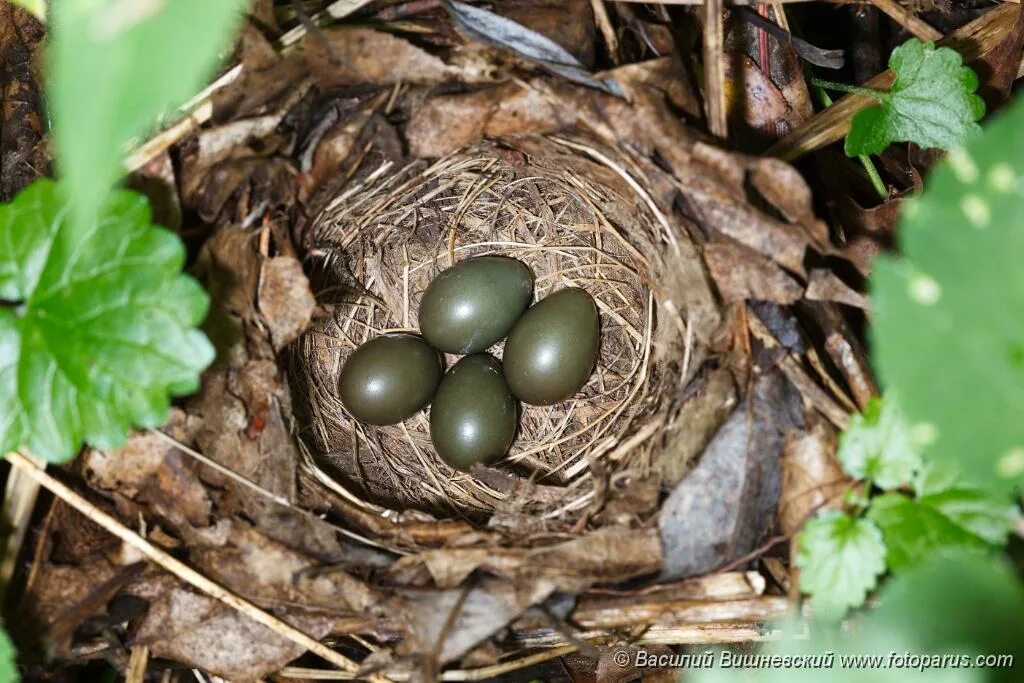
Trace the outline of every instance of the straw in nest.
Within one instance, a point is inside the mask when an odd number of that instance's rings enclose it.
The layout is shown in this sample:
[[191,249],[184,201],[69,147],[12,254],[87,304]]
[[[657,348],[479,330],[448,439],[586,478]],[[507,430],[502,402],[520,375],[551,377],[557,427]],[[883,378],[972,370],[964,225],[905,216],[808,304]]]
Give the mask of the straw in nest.
[[[593,497],[591,464],[599,461],[614,471],[646,469],[659,454],[659,434],[672,418],[675,397],[688,378],[698,349],[679,314],[657,317],[660,300],[669,299],[681,255],[665,220],[654,213],[653,203],[607,150],[571,141],[532,137],[497,143],[482,143],[429,165],[419,162],[392,174],[380,173],[341,196],[317,219],[314,233],[326,286],[322,295],[333,312],[299,340],[295,365],[309,422],[303,433],[315,454],[349,488],[373,502],[397,509],[414,508],[445,516],[456,514],[477,520],[495,513],[526,515],[550,529],[572,526]],[[338,397],[337,379],[341,366],[357,345],[388,331],[416,331],[418,305],[425,288],[440,271],[467,257],[496,253],[520,259],[533,269],[537,299],[563,287],[582,287],[596,299],[601,319],[601,345],[597,367],[586,386],[570,400],[551,406],[523,406],[520,430],[508,456],[492,468],[478,468],[470,475],[453,470],[436,456],[430,443],[428,415],[423,412],[396,426],[365,426],[348,415]],[[491,351],[501,358],[501,344]]]

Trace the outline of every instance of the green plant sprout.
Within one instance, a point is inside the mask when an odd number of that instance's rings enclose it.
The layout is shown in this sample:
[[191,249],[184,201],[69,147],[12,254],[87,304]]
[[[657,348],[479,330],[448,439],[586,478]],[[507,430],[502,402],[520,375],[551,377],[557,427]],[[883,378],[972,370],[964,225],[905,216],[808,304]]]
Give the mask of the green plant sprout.
[[960,55],[955,50],[912,39],[895,48],[890,56],[888,66],[896,75],[891,91],[883,91],[813,78],[812,84],[822,88],[869,96],[879,101],[879,105],[858,112],[853,118],[845,142],[845,153],[851,157],[878,154],[894,142],[913,142],[924,148],[954,149],[981,129],[977,122],[985,113],[985,104],[976,94],[978,79],[974,71],[963,65]]

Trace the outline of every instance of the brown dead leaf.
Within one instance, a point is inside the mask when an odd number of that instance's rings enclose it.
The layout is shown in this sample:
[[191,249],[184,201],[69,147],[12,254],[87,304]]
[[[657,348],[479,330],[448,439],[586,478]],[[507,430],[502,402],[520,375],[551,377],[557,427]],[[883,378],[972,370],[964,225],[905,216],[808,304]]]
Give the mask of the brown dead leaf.
[[696,457],[703,453],[708,443],[735,407],[737,399],[736,383],[731,371],[725,367],[711,371],[704,379],[694,382],[693,395],[687,399],[673,423],[666,430],[666,443],[671,445],[660,456],[654,465],[660,470],[663,484],[668,487],[675,487],[690,469]]
[[752,551],[771,531],[779,498],[780,476],[779,462],[787,435],[800,424],[800,398],[787,381],[775,370],[756,379],[747,399],[742,402],[714,436],[700,460],[663,503],[658,523],[665,554],[665,564],[661,574],[663,579],[678,579],[710,572]]
[[792,304],[803,296],[803,287],[776,264],[752,250],[741,245],[725,241],[707,244],[704,248],[704,257],[719,292],[726,303],[733,303],[750,299],[767,300],[782,304]]
[[319,31],[306,44],[306,55],[313,75],[322,88],[332,88],[351,85],[388,85],[396,83],[433,84],[456,79],[467,81],[467,74],[447,64],[443,60],[399,37],[373,29],[353,27],[339,27]]
[[[212,503],[195,470],[196,462],[154,432],[139,432],[132,435],[124,446],[111,452],[89,449],[82,456],[81,464],[86,482],[95,490],[114,496],[115,500],[130,499],[139,504],[149,507],[152,513],[174,526],[206,526],[210,520]],[[177,439],[188,441],[184,413],[174,408],[163,430]]]
[[14,3],[0,3],[0,71],[3,75],[0,93],[0,202],[7,202],[19,191],[33,180],[49,172],[49,155],[45,141],[46,124],[42,109],[42,95],[38,71],[45,31],[43,25],[27,11]]
[[263,265],[261,284],[259,290],[259,308],[268,327],[274,347],[279,351],[297,338],[310,322],[316,303],[307,278],[298,259],[290,256],[279,256],[268,259]]
[[778,507],[778,517],[781,532],[788,535],[796,533],[802,526],[807,517],[817,513],[823,506],[835,507],[841,504],[842,495],[851,482],[836,459],[837,435],[835,427],[810,412],[807,416],[809,430],[799,433],[793,433],[787,437],[781,462],[782,484]]
[[[231,680],[254,680],[277,671],[306,650],[301,646],[221,603],[180,584],[170,575],[160,573],[132,586],[128,594],[145,599],[150,607],[132,634],[132,644],[149,646],[152,655],[177,661]],[[331,632],[335,622],[335,617],[311,611],[292,608],[286,612],[278,611],[278,617],[315,638],[321,638]]]
[[869,308],[869,303],[867,297],[853,289],[845,283],[831,270],[818,268],[811,271],[806,294],[806,298],[813,301],[830,301],[843,304],[865,310]]

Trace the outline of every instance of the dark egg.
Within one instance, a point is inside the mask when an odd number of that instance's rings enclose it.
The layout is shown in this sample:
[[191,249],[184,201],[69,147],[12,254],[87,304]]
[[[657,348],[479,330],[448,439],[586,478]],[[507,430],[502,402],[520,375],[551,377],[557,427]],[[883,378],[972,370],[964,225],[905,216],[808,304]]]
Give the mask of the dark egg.
[[526,403],[537,405],[549,405],[568,398],[578,391],[588,380],[597,359],[599,340],[599,321],[596,303],[588,293],[576,287],[557,291],[532,306],[522,317],[509,334],[504,350],[503,362],[506,378],[513,394]]
[[393,333],[378,337],[359,346],[346,361],[339,376],[339,395],[346,409],[358,420],[375,425],[386,425],[401,422],[426,406],[434,395],[443,374],[442,359],[439,353],[420,337],[409,334]]
[[505,456],[514,438],[517,425],[517,405],[507,386],[500,363],[488,354],[474,354],[461,359],[444,376],[430,409],[430,434],[436,453],[453,468],[468,471],[475,463],[488,464]]
[[500,256],[482,256],[465,260],[441,272],[429,285],[422,298],[419,310],[419,323],[423,336],[436,348],[452,354],[468,354],[483,351],[505,337],[529,304],[532,295],[533,279],[532,273],[526,265],[516,259]]

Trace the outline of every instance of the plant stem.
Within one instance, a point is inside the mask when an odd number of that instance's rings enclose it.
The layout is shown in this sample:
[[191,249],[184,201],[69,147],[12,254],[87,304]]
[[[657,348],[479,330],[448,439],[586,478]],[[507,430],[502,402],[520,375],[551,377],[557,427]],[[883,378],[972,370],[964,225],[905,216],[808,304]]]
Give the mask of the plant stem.
[[818,88],[868,96],[881,101],[887,101],[890,97],[890,93],[873,89],[830,81],[812,77],[811,80],[812,84]]
[[[885,201],[889,199],[888,191],[877,169],[868,155],[858,155],[858,159],[862,165],[872,185],[881,199]],[[825,107],[831,106],[833,101],[824,88],[824,86],[819,85],[819,79],[812,77],[811,80],[819,99]]]

